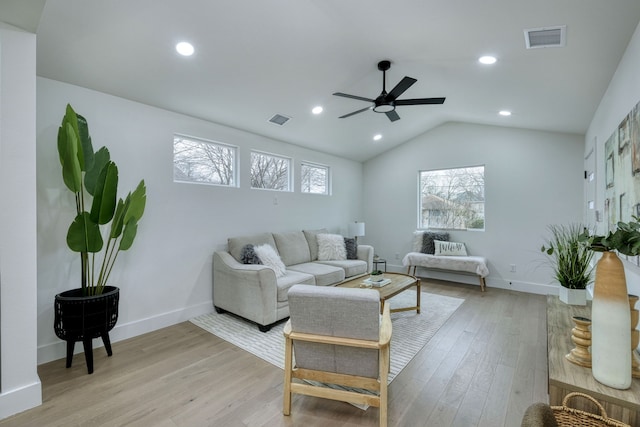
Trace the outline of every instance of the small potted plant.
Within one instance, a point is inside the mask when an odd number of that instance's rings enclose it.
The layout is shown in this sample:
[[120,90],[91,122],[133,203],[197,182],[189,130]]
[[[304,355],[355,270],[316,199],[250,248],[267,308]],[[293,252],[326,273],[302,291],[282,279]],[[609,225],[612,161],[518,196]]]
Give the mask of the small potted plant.
[[582,225],[578,224],[569,225],[552,225],[548,227],[551,237],[540,250],[546,253],[554,270],[556,280],[561,284],[559,291],[560,300],[567,304],[576,305],[586,305],[586,288],[592,279],[593,268],[592,264],[593,254],[587,238],[588,233]]
[[370,280],[373,282],[381,282],[383,279],[384,281],[384,275],[382,271],[380,270],[373,270],[370,274]]

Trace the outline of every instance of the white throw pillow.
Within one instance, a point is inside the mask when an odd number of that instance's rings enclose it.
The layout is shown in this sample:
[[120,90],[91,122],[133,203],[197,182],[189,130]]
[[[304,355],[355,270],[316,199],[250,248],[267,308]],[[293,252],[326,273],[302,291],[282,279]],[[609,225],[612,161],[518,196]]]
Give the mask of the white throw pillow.
[[435,250],[434,255],[453,256],[467,256],[466,248],[464,243],[445,241],[434,240]]
[[317,234],[318,248],[318,260],[322,261],[335,260],[346,260],[346,249],[343,236],[335,234]]
[[413,234],[412,246],[413,252],[420,252],[422,251],[423,239],[424,230],[420,230],[418,231],[414,231]]
[[286,267],[275,250],[271,245],[267,244],[260,245],[254,246],[254,252],[259,258],[263,265],[269,267],[275,271],[276,277],[281,277],[285,275],[286,271]]

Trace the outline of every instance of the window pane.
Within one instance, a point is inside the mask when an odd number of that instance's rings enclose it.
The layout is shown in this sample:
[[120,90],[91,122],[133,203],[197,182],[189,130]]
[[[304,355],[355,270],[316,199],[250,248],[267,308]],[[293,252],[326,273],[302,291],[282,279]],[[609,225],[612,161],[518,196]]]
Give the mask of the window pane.
[[325,166],[317,165],[309,163],[301,163],[301,192],[305,193],[322,194],[329,195],[329,168]]
[[268,189],[283,191],[290,191],[290,169],[291,159],[269,154],[257,152],[251,152],[251,188]]
[[459,229],[484,229],[484,166],[426,171],[419,172],[420,186],[420,195],[419,228],[428,228]]
[[174,181],[207,183],[231,186],[236,186],[236,147],[218,143],[175,135],[174,140]]

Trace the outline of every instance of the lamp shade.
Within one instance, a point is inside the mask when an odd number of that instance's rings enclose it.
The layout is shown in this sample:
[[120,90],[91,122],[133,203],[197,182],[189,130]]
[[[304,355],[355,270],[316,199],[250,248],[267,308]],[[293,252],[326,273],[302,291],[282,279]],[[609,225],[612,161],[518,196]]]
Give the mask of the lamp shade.
[[363,222],[354,222],[348,224],[348,232],[350,236],[358,237],[359,236],[364,236],[365,234],[365,223]]

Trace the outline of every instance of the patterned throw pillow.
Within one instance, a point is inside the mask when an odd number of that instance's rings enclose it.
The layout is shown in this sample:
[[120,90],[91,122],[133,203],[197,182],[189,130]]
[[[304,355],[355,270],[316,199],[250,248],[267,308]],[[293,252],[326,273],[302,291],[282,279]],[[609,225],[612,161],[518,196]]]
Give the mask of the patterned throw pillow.
[[349,260],[353,260],[357,259],[357,248],[356,239],[354,238],[345,237],[344,242],[346,250],[346,258]]
[[346,250],[343,236],[336,234],[317,234],[318,248],[318,260],[322,261],[335,260],[346,260]]
[[449,240],[449,233],[424,232],[423,237],[422,248],[421,252],[427,254],[435,254],[435,249],[434,240],[445,241]]
[[256,254],[254,250],[254,245],[248,244],[242,247],[241,252],[240,259],[243,264],[262,264],[259,257]]
[[264,245],[254,246],[254,250],[256,254],[259,258],[263,265],[267,266],[275,271],[276,277],[283,277],[286,273],[286,267],[280,258],[276,251],[271,245],[267,244],[262,244]]

